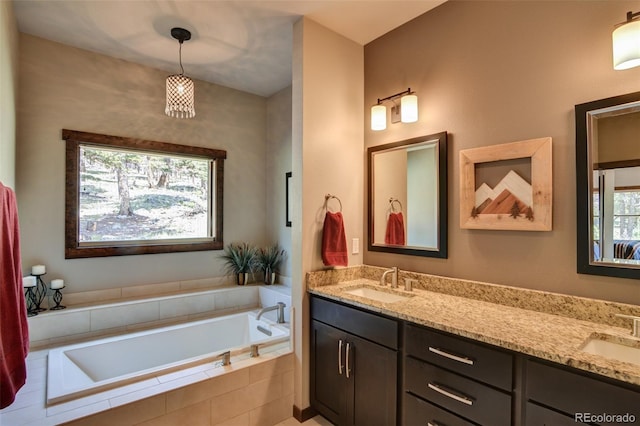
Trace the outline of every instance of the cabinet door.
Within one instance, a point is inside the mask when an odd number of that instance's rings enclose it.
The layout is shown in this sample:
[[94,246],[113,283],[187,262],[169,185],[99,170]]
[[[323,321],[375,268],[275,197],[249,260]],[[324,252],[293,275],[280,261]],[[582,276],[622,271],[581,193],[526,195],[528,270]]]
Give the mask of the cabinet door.
[[[346,390],[348,383],[345,376],[344,366],[346,361],[344,357],[346,344],[345,333],[317,321],[312,321],[311,362],[311,376],[310,380],[312,405],[324,416],[334,424],[344,424],[341,420],[346,414],[347,395]],[[340,343],[342,341],[342,351],[339,355]],[[344,367],[340,370],[340,365]]]
[[566,416],[551,410],[530,402],[526,404],[526,415],[525,426],[573,426],[586,425],[585,423],[579,422],[568,416]]
[[353,393],[347,397],[353,402],[348,405],[348,420],[352,420],[353,424],[357,426],[388,426],[397,424],[396,412],[397,400],[397,352],[349,334],[347,339],[349,346],[345,348],[345,355],[348,362],[348,366],[349,382],[353,384],[349,388]]

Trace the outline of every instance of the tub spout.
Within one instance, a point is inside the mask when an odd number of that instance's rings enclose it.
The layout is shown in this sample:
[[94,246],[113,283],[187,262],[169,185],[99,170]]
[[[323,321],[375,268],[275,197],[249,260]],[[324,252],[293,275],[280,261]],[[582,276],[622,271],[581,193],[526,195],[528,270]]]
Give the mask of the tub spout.
[[284,308],[286,305],[282,302],[278,302],[276,305],[269,307],[264,308],[259,311],[256,317],[256,320],[259,320],[261,316],[265,313],[270,311],[277,310],[277,323],[281,324],[285,322],[284,319]]
[[227,351],[217,356],[222,358],[222,364],[223,366],[227,366],[231,364],[231,352],[229,351]]

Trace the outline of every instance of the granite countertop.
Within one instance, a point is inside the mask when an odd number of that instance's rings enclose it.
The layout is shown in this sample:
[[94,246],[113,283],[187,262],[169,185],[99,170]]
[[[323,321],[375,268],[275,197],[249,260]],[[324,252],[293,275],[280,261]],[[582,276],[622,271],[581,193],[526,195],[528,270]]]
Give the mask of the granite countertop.
[[[510,350],[640,386],[640,365],[624,362],[587,353],[581,350],[588,338],[596,336],[605,340],[622,342],[640,348],[640,339],[631,336],[630,329],[511,306],[416,288],[408,293],[400,283],[398,289],[391,289],[389,285],[382,287],[375,279],[357,278],[328,285],[317,285],[308,281],[308,292],[393,317],[447,332]],[[344,291],[364,286],[387,292],[412,296],[409,300],[387,303],[349,294]]]

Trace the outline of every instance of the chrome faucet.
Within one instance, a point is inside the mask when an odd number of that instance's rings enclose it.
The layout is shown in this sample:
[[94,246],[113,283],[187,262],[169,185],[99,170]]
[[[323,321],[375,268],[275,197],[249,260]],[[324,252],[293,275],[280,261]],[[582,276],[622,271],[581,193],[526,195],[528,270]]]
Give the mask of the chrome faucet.
[[265,313],[270,311],[277,310],[277,323],[281,324],[285,323],[284,316],[284,308],[286,305],[282,302],[278,302],[276,305],[269,307],[264,308],[259,311],[256,317],[256,320],[259,320],[261,316]]
[[381,278],[380,281],[380,285],[385,286],[386,284],[386,276],[390,273],[392,274],[391,283],[391,288],[397,288],[398,268],[396,267],[392,267],[391,269],[387,270],[383,273]]
[[621,318],[632,319],[633,321],[631,334],[635,337],[640,337],[640,317],[631,315],[620,314],[616,314],[616,316]]

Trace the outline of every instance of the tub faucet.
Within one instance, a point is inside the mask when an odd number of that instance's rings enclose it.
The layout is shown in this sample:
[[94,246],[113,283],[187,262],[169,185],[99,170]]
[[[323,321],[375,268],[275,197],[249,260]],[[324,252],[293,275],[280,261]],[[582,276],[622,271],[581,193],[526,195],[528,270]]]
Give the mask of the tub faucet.
[[221,358],[222,358],[222,366],[227,366],[231,364],[231,353],[230,351],[226,351],[219,355],[217,356]]
[[259,311],[256,317],[256,320],[259,320],[261,316],[265,313],[270,311],[277,310],[277,323],[281,324],[285,323],[284,316],[284,308],[286,305],[282,302],[278,302],[276,305],[269,307],[264,308]]
[[386,284],[386,278],[387,274],[391,273],[392,275],[391,284],[391,288],[397,288],[398,268],[396,267],[392,267],[391,269],[387,270],[383,273],[381,278],[380,281],[380,285],[385,286]]

